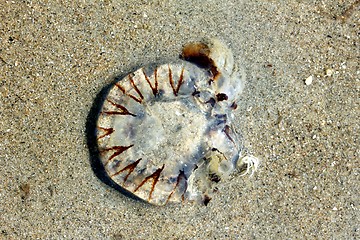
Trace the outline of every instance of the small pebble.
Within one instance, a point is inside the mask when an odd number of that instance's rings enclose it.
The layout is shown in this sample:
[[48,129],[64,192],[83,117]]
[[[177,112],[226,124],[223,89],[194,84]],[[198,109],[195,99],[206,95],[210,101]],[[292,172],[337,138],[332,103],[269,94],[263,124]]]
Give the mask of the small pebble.
[[307,85],[311,85],[313,80],[313,76],[309,76],[305,81],[306,86]]
[[326,71],[326,76],[330,77],[333,73],[335,71],[332,69],[326,69],[325,73]]

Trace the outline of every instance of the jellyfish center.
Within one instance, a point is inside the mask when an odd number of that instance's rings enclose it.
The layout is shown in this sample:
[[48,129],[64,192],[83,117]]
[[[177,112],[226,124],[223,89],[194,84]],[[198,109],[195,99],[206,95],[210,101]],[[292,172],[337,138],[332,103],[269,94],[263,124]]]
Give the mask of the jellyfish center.
[[191,100],[187,99],[180,100],[155,102],[146,106],[144,118],[139,126],[137,126],[138,132],[142,134],[145,141],[139,142],[139,149],[142,149],[142,154],[147,156],[148,160],[152,162],[156,165],[163,163],[188,165],[192,161],[197,161],[203,154],[204,142],[203,138],[207,128],[207,121],[205,113],[196,108]]

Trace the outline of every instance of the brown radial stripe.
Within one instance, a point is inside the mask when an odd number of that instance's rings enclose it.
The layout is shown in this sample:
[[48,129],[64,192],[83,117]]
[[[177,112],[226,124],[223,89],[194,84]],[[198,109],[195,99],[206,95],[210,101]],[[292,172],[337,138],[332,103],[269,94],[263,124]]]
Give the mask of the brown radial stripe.
[[136,161],[126,166],[119,171],[112,175],[110,176],[113,177],[121,173],[121,172],[128,171],[128,173],[125,177],[123,182],[124,184],[131,173],[132,173],[142,158],[141,158]]
[[122,153],[133,146],[135,145],[130,145],[128,146],[114,146],[110,148],[103,149],[99,152],[101,153],[109,151],[115,151],[109,158],[107,162],[106,161],[105,166],[114,158]]
[[229,125],[225,125],[224,129],[223,130],[228,138],[232,141],[231,142],[235,143],[233,139],[231,138],[230,133],[230,129]]
[[144,98],[141,92],[137,86],[136,85],[132,76],[129,74],[128,76],[131,84],[134,88],[135,90],[138,94],[141,100],[145,99]]
[[113,115],[130,115],[134,117],[136,117],[136,115],[132,113],[131,113],[123,106],[119,104],[115,103],[108,99],[106,99],[109,103],[118,108],[122,111],[121,112],[113,111],[105,111],[101,113],[103,113]]
[[238,105],[237,106],[236,102],[233,102],[231,106],[230,107],[235,110],[236,109]]
[[97,140],[98,140],[108,135],[112,134],[115,130],[113,128],[109,128],[97,127],[98,129],[103,131],[106,132],[102,135],[98,137],[97,136]]
[[184,173],[184,171],[180,170],[179,175],[178,175],[176,183],[172,191],[169,195],[167,199],[165,204],[167,204],[173,194],[178,186],[182,178],[183,179],[185,180],[185,189],[182,195],[182,202],[184,199],[184,195],[187,189],[187,183],[186,181],[187,179]]
[[142,101],[142,99],[140,98],[138,98],[133,95],[126,92],[124,87],[119,84],[120,83],[115,83],[115,87],[116,85],[123,93],[124,94],[130,97],[136,101],[136,102],[141,103]]
[[184,66],[181,71],[180,78],[179,76],[179,80],[176,90],[176,94],[178,94],[180,87],[183,82],[184,72]]
[[158,88],[157,73],[157,68],[155,68],[154,72],[155,86],[153,87],[148,76],[146,74],[143,68],[142,71],[147,82],[152,90],[154,96],[156,96],[158,93]]
[[164,168],[165,164],[162,164],[164,165],[160,168],[159,168],[153,173],[145,178],[138,186],[134,191],[134,193],[150,179],[153,179],[151,190],[149,194],[148,201],[150,201],[152,194],[154,190],[155,186],[157,183],[161,173]]
[[120,84],[116,83],[115,82],[115,86],[116,86],[125,94],[126,94],[125,90]]
[[181,85],[183,83],[183,79],[184,69],[183,67],[179,78],[179,79],[178,83],[175,89],[174,82],[172,75],[172,72],[170,66],[168,66],[169,72],[169,81],[173,91],[174,95],[177,96]]
[[174,85],[173,79],[172,76],[172,72],[170,66],[168,66],[169,76],[168,76],[170,84],[172,88],[175,95],[176,96]]

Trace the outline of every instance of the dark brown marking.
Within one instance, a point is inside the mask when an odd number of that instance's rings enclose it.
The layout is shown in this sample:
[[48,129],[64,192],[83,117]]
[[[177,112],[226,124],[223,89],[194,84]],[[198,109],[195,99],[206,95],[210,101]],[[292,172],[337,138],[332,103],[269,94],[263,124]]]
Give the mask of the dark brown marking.
[[114,146],[110,148],[103,149],[99,152],[101,153],[109,151],[115,151],[109,158],[105,165],[107,165],[111,160],[125,151],[135,145],[130,145],[128,146]]
[[202,68],[207,69],[209,70],[213,77],[213,80],[217,80],[217,79],[220,75],[220,73],[216,66],[214,61],[210,57],[210,53],[211,53],[210,49],[208,45],[204,43],[191,43],[184,46],[182,51],[181,58],[185,60],[193,63]]
[[157,183],[161,173],[164,168],[165,164],[162,164],[164,165],[160,168],[159,168],[153,173],[145,178],[138,186],[134,191],[134,193],[150,179],[153,179],[153,181],[150,193],[149,194],[148,201],[150,201],[151,197],[155,187],[156,183]]
[[211,199],[207,194],[206,196],[205,194],[204,199],[203,201],[205,206],[207,206]]
[[220,182],[221,179],[220,176],[215,173],[210,173],[209,176],[210,180],[216,183]]
[[105,132],[105,133],[97,138],[98,140],[108,135],[112,134],[115,130],[112,128],[108,128],[98,127],[98,129],[99,129]]
[[285,174],[283,175],[288,177],[291,178],[297,178],[300,176],[295,172],[297,171],[293,170],[292,171]]
[[130,73],[128,76],[131,84],[135,90],[138,94],[141,100],[143,100],[144,97],[143,96],[141,92],[136,85],[132,76],[131,75]]
[[170,66],[168,66],[169,72],[169,81],[171,86],[173,90],[174,95],[177,96],[180,88],[183,82],[184,68],[182,68],[178,83],[176,87],[175,88],[173,79],[172,75],[172,72]]
[[107,114],[118,115],[132,115],[130,116],[136,117],[136,115],[131,113],[123,106],[119,104],[113,102],[108,99],[106,99],[109,103],[118,108],[122,111],[121,112],[111,111],[104,111],[103,113]]
[[125,171],[128,171],[128,173],[125,177],[123,182],[124,184],[131,173],[132,173],[142,158],[141,158],[136,161],[130,164],[123,168],[119,171],[112,175],[111,177],[113,177]]
[[224,93],[218,93],[216,96],[217,101],[221,101],[228,100],[228,96]]
[[359,4],[360,6],[360,0],[358,0],[356,1],[350,5],[350,7],[345,10],[340,16],[336,16],[337,21],[338,20],[342,20],[344,22],[347,20],[356,9]]
[[154,96],[157,96],[158,94],[158,88],[157,73],[157,68],[155,68],[154,72],[155,86],[152,86],[152,85],[149,78],[148,77],[145,72],[143,68],[142,71],[147,82],[152,90]]
[[236,110],[238,106],[234,101],[230,107],[235,110],[235,108]]
[[195,90],[192,94],[192,96],[196,97],[200,97],[200,91]]
[[155,86],[157,94],[158,94],[158,80],[157,69],[158,71],[157,66],[154,71]]
[[230,129],[229,125],[225,125],[224,129],[223,130],[228,138],[234,143],[235,143],[233,139],[231,138],[230,133]]
[[30,193],[30,184],[26,183],[22,184],[19,187],[22,192],[22,194],[21,198],[22,200],[26,200],[29,197]]
[[128,94],[125,90],[125,88],[118,83],[115,83],[115,87],[116,85],[122,92],[124,94],[130,97],[136,101],[136,102],[141,103],[142,101],[141,97],[140,99],[131,94]]
[[214,98],[210,98],[206,103],[208,103],[213,107],[214,107],[216,102]]
[[131,114],[125,114],[120,112],[114,111],[105,111],[100,113],[103,113],[101,114],[114,115],[131,115],[135,117],[137,115]]
[[187,178],[185,174],[184,175],[184,171],[180,170],[177,179],[176,183],[172,191],[169,195],[167,199],[165,204],[167,204],[173,194],[178,186],[182,178],[183,179],[185,180],[185,189],[183,193],[182,194],[182,200],[184,200],[184,195],[187,189]]

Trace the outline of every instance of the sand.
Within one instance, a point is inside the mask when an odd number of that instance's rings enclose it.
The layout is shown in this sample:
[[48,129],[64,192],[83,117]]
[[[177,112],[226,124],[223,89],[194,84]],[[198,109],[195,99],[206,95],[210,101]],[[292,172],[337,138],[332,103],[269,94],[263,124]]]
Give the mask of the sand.
[[[360,20],[359,1],[256,1],[141,1],[65,2],[37,3],[29,1],[2,1],[0,6],[0,239],[304,239],[359,239],[360,235],[359,108],[359,59],[360,53],[359,28]],[[261,166],[253,176],[235,177],[220,186],[218,192],[207,206],[187,204],[157,207],[129,198],[99,179],[91,163],[92,158],[86,134],[87,119],[95,98],[104,86],[110,83],[113,76],[126,74],[143,65],[177,60],[182,45],[204,37],[216,37],[228,44],[238,62],[246,70],[247,82],[236,113],[237,120],[234,124],[243,137],[244,143],[251,153],[261,159]]]

